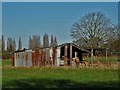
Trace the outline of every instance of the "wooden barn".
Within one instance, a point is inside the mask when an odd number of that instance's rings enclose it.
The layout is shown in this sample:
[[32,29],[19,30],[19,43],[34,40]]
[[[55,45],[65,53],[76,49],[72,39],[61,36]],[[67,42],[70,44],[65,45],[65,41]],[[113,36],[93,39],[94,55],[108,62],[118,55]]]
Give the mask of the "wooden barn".
[[19,51],[15,51],[12,55],[12,62],[13,66],[18,67],[23,66],[27,67],[28,65],[28,67],[35,66],[47,66],[45,65],[60,66],[64,65],[68,66],[66,65],[72,66],[72,64],[73,58],[78,57],[81,62],[83,59],[83,53],[88,53],[90,52],[86,50],[82,48],[81,48],[78,46],[72,43],[65,43],[60,45],[59,45],[55,47],[39,48],[35,50],[26,50],[26,49]]
[[72,43],[66,43],[59,46],[60,48],[60,52],[61,50],[60,55],[60,59],[61,61],[64,60],[64,65],[71,65],[72,63],[72,59],[75,58],[75,53],[77,53],[77,57],[78,57],[80,61],[83,61],[83,53],[88,53],[90,52],[86,50],[82,48],[81,48],[78,46]]

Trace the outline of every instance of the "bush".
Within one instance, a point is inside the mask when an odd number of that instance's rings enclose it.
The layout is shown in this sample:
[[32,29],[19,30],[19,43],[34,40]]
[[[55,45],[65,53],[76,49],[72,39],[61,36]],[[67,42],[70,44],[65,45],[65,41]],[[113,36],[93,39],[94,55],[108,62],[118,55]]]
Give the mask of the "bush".
[[12,58],[12,54],[8,52],[4,52],[3,54],[2,52],[2,58],[3,60],[7,59],[11,59]]

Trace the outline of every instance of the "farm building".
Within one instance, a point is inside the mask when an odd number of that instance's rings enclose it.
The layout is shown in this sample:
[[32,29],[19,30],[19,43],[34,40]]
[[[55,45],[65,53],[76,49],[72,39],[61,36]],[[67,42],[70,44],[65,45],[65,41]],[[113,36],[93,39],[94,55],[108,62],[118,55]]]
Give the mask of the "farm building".
[[56,66],[67,65],[72,66],[72,62],[73,58],[78,57],[81,62],[83,60],[82,55],[84,53],[88,53],[90,52],[86,50],[81,48],[78,46],[72,43],[65,43],[63,44],[55,47],[39,48],[35,50],[30,50],[26,49],[18,51],[15,51],[12,55],[12,65],[16,67],[27,66],[29,67],[34,66],[44,66],[49,65]]

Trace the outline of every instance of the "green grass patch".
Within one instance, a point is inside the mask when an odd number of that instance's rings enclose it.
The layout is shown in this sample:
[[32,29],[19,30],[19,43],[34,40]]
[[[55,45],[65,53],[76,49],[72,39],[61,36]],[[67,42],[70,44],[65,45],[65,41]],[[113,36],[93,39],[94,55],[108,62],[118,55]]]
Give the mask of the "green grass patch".
[[[109,62],[117,62],[117,59],[118,61],[120,57],[116,56],[108,56],[110,57],[105,58],[107,57],[95,57],[93,58],[95,62],[96,61]],[[91,61],[91,57],[85,57],[82,59],[89,61]]]
[[44,67],[40,68],[36,67],[28,68],[16,68],[8,66],[8,68],[3,68],[2,76],[3,82],[3,88],[36,88],[54,88],[54,87],[58,88],[65,87],[63,88],[82,87],[113,87],[117,87],[118,79],[118,74],[117,70],[109,70],[93,69],[89,69],[73,68],[69,68],[63,67],[65,68],[49,67]]
[[2,62],[2,66],[8,65],[12,65],[11,60],[12,59],[5,59],[7,60],[2,60],[1,64]]
[[80,68],[62,67],[36,67],[24,68],[26,67],[19,68],[11,66],[11,61],[9,60],[4,60],[3,62],[2,60],[3,65],[2,72],[2,84],[3,88],[85,88],[83,87],[92,88],[117,88],[118,86],[118,81],[119,83],[118,76],[118,69],[107,69],[89,68]]
[[2,66],[2,60],[0,60],[0,66]]

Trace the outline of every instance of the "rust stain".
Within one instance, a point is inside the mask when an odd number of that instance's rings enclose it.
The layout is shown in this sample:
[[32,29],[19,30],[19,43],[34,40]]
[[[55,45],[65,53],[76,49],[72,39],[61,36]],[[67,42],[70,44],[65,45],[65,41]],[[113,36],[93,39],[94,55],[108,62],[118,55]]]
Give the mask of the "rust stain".
[[25,57],[26,67],[28,63],[28,52],[25,52]]

